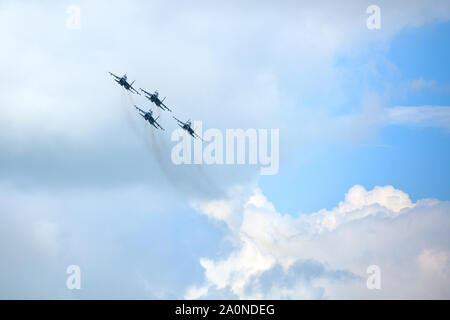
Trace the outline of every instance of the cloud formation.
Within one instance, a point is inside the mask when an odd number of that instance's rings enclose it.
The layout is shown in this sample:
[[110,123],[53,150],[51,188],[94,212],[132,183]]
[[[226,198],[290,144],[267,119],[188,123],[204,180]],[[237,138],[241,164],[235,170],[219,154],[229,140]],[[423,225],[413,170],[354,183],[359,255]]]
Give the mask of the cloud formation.
[[411,107],[397,106],[399,107],[394,107],[387,110],[388,113],[389,123],[399,125],[406,125],[425,126],[442,128],[448,132],[450,132],[450,107],[446,106],[429,106]]
[[[67,3],[46,1],[36,3],[7,0],[0,3],[0,36],[4,50],[0,50],[0,66],[5,77],[1,78],[0,109],[0,297],[84,298],[173,297],[202,273],[196,259],[215,251],[222,235],[184,206],[193,198],[216,197],[221,191],[209,181],[218,181],[224,189],[237,183],[248,186],[256,180],[258,168],[220,168],[212,178],[204,168],[176,167],[170,162],[168,136],[150,136],[149,129],[130,108],[130,100],[105,72],[125,73],[145,89],[159,89],[179,117],[204,120],[205,127],[228,128],[281,128],[283,140],[291,135],[315,142],[314,137],[349,140],[365,137],[388,123],[408,124],[437,123],[427,115],[428,110],[395,109],[390,113],[376,96],[369,96],[360,112],[351,113],[355,108],[344,103],[346,93],[356,93],[349,84],[354,76],[360,83],[360,69],[342,71],[335,64],[337,55],[343,54],[351,59],[373,45],[383,48],[397,32],[408,26],[419,26],[437,19],[447,20],[450,16],[450,3],[446,0],[435,1],[432,6],[420,1],[380,1],[383,23],[380,32],[370,34],[365,25],[367,1],[276,2],[266,1],[205,2],[200,4],[160,1],[78,1],[81,9],[81,30],[66,29]],[[296,218],[278,213],[270,202],[259,192],[247,187],[233,189],[231,199],[205,202],[197,205],[213,220],[225,223],[235,249],[227,259],[201,259],[208,284],[193,286],[186,296],[343,297],[339,290],[342,283],[359,283],[366,259],[350,269],[348,261],[339,264],[338,254],[332,259],[326,254],[332,240],[314,242],[311,237],[322,239],[341,232],[348,226],[373,218],[373,212],[382,212],[386,221],[396,221],[406,211],[420,210],[403,192],[385,189],[365,192],[330,211],[318,212],[311,218]],[[446,273],[447,249],[429,245],[417,254],[421,273],[434,272],[438,287]],[[91,283],[77,297],[64,288],[66,265],[80,262]],[[169,131],[176,126],[169,115],[162,114],[160,122]],[[282,146],[293,150],[294,141],[282,141]],[[305,254],[301,256],[295,244],[304,246]],[[136,98],[136,104],[149,106],[145,100]],[[388,201],[384,193],[392,194],[393,200]],[[273,286],[273,277],[279,280],[279,286]],[[428,86],[417,81],[416,88]],[[436,117],[447,111],[439,108]],[[109,281],[119,275],[119,281]]]
[[[250,196],[242,197],[238,204],[235,199],[193,204],[197,209],[212,219],[224,222],[230,231],[234,249],[227,257],[214,259],[202,258],[199,263],[204,268],[205,280],[204,284],[192,286],[186,293],[186,298],[207,298],[217,296],[217,291],[227,291],[229,297],[266,299],[331,298],[450,298],[450,203],[429,199],[412,202],[406,193],[391,186],[377,187],[369,191],[357,184],[349,190],[344,200],[331,210],[323,209],[309,215],[302,214],[295,216],[279,213],[257,187]],[[366,288],[367,268],[371,265],[377,265],[381,268],[382,290],[370,290]]]
[[[206,128],[281,128],[281,145],[289,149],[300,139],[311,142],[316,137],[351,139],[365,137],[387,123],[384,108],[378,101],[365,103],[360,113],[348,113],[355,108],[343,102],[354,72],[344,71],[336,67],[336,56],[343,54],[351,58],[358,55],[371,45],[383,47],[396,33],[408,26],[420,26],[436,19],[447,20],[450,16],[449,1],[436,1],[433,6],[424,6],[422,1],[381,1],[383,24],[378,33],[369,32],[365,24],[368,1],[342,1],[307,2],[283,1],[279,3],[229,2],[222,4],[205,3],[196,6],[155,1],[150,3],[110,1],[80,1],[81,15],[81,30],[71,30],[66,27],[66,5],[47,2],[37,4],[3,1],[0,13],[0,35],[4,49],[0,54],[2,71],[10,76],[0,81],[3,91],[0,97],[0,145],[5,151],[0,157],[6,168],[0,175],[3,180],[35,184],[44,174],[51,185],[119,185],[125,180],[130,184],[146,183],[150,180],[165,183],[157,159],[169,160],[165,153],[154,159],[148,152],[159,153],[155,148],[144,149],[145,142],[142,134],[147,128],[130,107],[130,103],[106,72],[125,73],[140,86],[149,89],[159,89],[180,118],[202,119]],[[217,179],[228,185],[249,182],[257,175],[257,168],[234,173],[226,170],[214,172]],[[169,131],[177,126],[167,114],[161,114],[161,124]],[[120,169],[136,167],[136,159],[141,159],[149,169],[146,173],[131,169]],[[171,143],[166,135],[161,135],[161,153],[170,149]],[[135,97],[137,105],[149,106],[143,97]],[[183,182],[192,180],[184,170],[180,169]],[[69,176],[67,172],[77,172],[76,176]],[[46,163],[58,163],[50,167]]]

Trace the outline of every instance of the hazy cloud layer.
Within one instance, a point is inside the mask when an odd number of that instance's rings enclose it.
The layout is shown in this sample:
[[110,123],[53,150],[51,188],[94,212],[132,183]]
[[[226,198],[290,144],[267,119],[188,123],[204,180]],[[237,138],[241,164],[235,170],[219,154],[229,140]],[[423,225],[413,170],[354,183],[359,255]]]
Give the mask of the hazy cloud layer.
[[[356,137],[363,139],[389,122],[383,108],[390,108],[379,98],[362,93],[360,105],[349,105],[345,95],[355,77],[335,65],[336,54],[356,57],[372,45],[383,48],[397,32],[408,26],[419,26],[437,19],[446,20],[450,15],[449,1],[435,1],[432,7],[421,1],[381,1],[383,28],[375,33],[366,28],[368,1],[278,2],[228,2],[224,4],[198,3],[194,6],[188,3],[96,1],[80,1],[81,29],[71,30],[66,27],[68,3],[42,2],[38,4],[3,1],[0,16],[0,35],[2,39],[1,66],[5,77],[0,82],[3,89],[0,98],[0,145],[5,169],[1,174],[3,180],[30,184],[41,180],[41,174],[47,177],[48,185],[121,184],[124,180],[129,184],[168,180],[166,176],[178,177],[177,183],[189,185],[194,176],[186,170],[167,165],[171,143],[167,135],[156,133],[152,138],[148,129],[131,107],[135,103],[146,108],[150,105],[143,97],[125,95],[106,72],[125,73],[140,87],[150,90],[158,89],[179,118],[202,119],[205,128],[280,128],[282,157],[300,142],[314,142],[316,138],[352,140]],[[211,174],[226,186],[255,180],[259,168],[232,170],[222,168]],[[161,113],[160,122],[169,132],[177,127],[170,114]],[[404,124],[397,111],[395,124]],[[377,72],[368,66],[360,72]],[[146,173],[133,167],[146,166]],[[154,138],[161,146],[156,148]]]
[[450,107],[444,106],[432,106],[410,107],[395,107],[388,110],[389,122],[393,124],[406,125],[410,125],[427,126],[443,128],[448,132],[450,131]]
[[[407,194],[390,186],[378,187],[368,191],[361,186],[354,186],[347,193],[344,200],[331,210],[323,209],[308,215],[302,214],[295,216],[279,213],[257,188],[251,196],[242,198],[239,203],[231,194],[231,200],[213,201],[193,205],[212,219],[224,222],[230,230],[235,248],[228,256],[215,259],[203,258],[199,261],[205,271],[205,284],[191,287],[186,294],[186,298],[209,298],[209,291],[225,290],[235,297],[264,299],[381,298],[392,299],[435,298],[448,299],[450,295],[450,203],[427,199],[412,203]],[[366,269],[371,265],[377,265],[381,268],[382,290],[369,290],[366,286]]]
[[[115,298],[180,298],[180,292],[190,284],[193,278],[201,279],[201,269],[197,260],[199,255],[213,254],[219,250],[227,251],[228,244],[222,244],[223,233],[200,215],[175,202],[160,201],[166,196],[160,190],[142,186],[102,189],[39,191],[27,189],[18,189],[0,184],[0,282],[1,286],[0,297],[6,299],[40,298],[44,299]],[[66,268],[70,265],[78,265],[81,269],[81,290],[70,291],[66,287]],[[179,259],[184,263],[173,263]]]

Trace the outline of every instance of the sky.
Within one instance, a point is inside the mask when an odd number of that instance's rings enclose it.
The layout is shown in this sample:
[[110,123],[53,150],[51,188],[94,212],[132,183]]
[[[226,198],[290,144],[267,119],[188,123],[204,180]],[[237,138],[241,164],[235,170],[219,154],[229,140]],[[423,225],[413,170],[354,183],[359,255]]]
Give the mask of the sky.
[[[449,60],[450,2],[436,0],[431,7],[427,1],[228,1],[222,4],[209,2],[121,1],[6,1],[0,1],[0,67],[2,71],[0,101],[0,298],[7,299],[444,299],[450,298],[450,71]],[[159,91],[177,118],[202,121],[202,129],[279,129],[279,171],[273,175],[260,175],[259,165],[174,165],[171,160],[172,132],[178,128],[171,114],[153,108],[166,132],[155,131],[139,117],[132,106],[152,107],[144,97],[127,93],[113,81],[107,71],[136,80],[135,87]],[[368,30],[366,7],[374,4],[380,7],[381,29]],[[81,289],[69,290],[66,285],[69,265],[80,266]],[[367,289],[368,266],[379,266],[381,289]],[[70,28],[70,5],[80,9],[79,28]]]

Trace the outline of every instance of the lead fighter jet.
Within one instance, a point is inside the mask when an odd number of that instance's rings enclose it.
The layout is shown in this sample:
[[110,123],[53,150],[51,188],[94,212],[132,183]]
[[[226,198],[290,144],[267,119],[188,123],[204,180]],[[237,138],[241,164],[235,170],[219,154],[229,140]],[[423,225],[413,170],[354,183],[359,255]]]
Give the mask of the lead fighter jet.
[[172,112],[172,111],[163,103],[165,99],[164,97],[161,101],[159,98],[159,94],[156,90],[153,94],[148,92],[141,88],[139,89],[143,92],[144,92],[145,95],[147,99],[148,99],[160,108],[164,110],[166,110]]
[[161,130],[165,131],[165,129],[161,127],[157,122],[156,120],[160,117],[154,118],[153,118],[152,114],[153,114],[152,110],[150,110],[147,112],[146,112],[135,105],[135,107],[139,112],[140,115],[153,126],[157,129],[161,129]]
[[133,81],[130,85],[127,81],[127,77],[126,73],[125,75],[121,77],[117,76],[110,72],[108,73],[116,79],[114,79],[119,85],[123,86],[126,90],[133,92],[131,93],[136,93],[140,95],[140,93],[134,88],[131,86],[133,85],[135,81]]
[[175,117],[173,117],[178,123],[179,126],[190,134],[192,137],[197,138],[198,138],[203,141],[203,140],[196,132],[195,134],[194,128],[193,130],[191,126],[192,124],[190,120],[189,120],[186,122],[184,122],[180,120]]

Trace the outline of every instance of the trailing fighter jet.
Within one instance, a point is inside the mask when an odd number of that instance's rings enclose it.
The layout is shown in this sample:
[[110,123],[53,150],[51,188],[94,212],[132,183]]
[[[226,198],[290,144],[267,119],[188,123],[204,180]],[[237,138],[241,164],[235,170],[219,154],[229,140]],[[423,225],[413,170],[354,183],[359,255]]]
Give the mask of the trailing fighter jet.
[[160,129],[164,131],[165,129],[161,127],[157,122],[156,120],[160,117],[154,118],[153,118],[152,114],[153,114],[152,110],[150,110],[147,112],[146,112],[135,105],[135,107],[138,111],[141,116],[153,126],[157,129]]
[[126,90],[133,92],[131,93],[136,93],[140,95],[140,93],[134,88],[131,86],[133,85],[135,81],[133,81],[130,85],[127,81],[127,75],[125,74],[124,76],[120,77],[117,76],[110,72],[108,73],[116,79],[114,79],[119,85],[123,86]]
[[184,122],[180,120],[175,117],[173,117],[178,123],[179,126],[190,134],[192,137],[197,138],[198,138],[203,141],[203,140],[196,132],[195,134],[194,128],[193,130],[191,126],[192,124],[190,120],[189,120],[186,122]]
[[165,98],[161,100],[159,99],[159,95],[158,91],[153,92],[155,93],[150,93],[141,88],[139,89],[143,92],[144,92],[145,95],[147,99],[148,99],[160,108],[164,110],[166,110],[172,112],[163,102],[164,102]]

